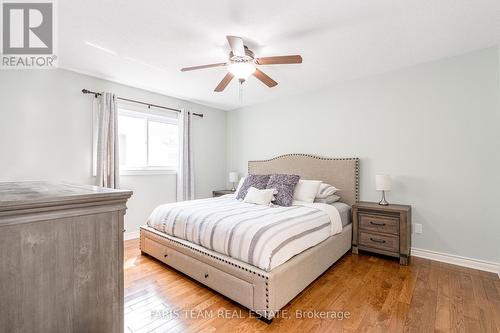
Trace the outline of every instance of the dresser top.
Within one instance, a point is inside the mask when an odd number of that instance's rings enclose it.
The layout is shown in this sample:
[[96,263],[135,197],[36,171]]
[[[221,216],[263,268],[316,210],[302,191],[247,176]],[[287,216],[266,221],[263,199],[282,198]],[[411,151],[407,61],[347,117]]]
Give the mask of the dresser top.
[[10,210],[18,208],[33,207],[39,207],[73,203],[79,203],[120,199],[127,199],[132,195],[132,191],[111,189],[87,185],[77,185],[68,183],[42,182],[27,181],[25,182],[0,182],[0,211]]

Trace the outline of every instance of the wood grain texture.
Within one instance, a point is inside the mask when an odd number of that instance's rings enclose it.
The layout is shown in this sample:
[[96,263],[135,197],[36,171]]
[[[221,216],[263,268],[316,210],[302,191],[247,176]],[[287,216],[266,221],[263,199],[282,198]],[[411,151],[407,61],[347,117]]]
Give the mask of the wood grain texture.
[[266,74],[257,68],[253,74],[253,76],[260,80],[262,82],[269,87],[273,87],[279,84]]
[[361,246],[372,247],[376,249],[387,250],[387,251],[398,252],[399,248],[399,238],[398,236],[381,233],[371,232],[361,230],[359,233],[359,245]]
[[131,195],[131,191],[116,191],[92,187],[38,183],[31,192],[26,182],[17,186],[13,183],[1,183],[0,190],[0,312],[0,332],[123,332],[123,275],[123,217],[126,199]]
[[28,181],[24,182],[0,182],[0,216],[7,216],[17,214],[22,214],[33,211],[50,211],[67,208],[78,204],[85,206],[104,204],[109,204],[112,200],[123,203],[131,196],[132,192],[125,190],[119,190],[87,185],[79,185],[67,183],[60,183],[37,181]]
[[285,64],[295,64],[302,63],[302,57],[299,55],[288,55],[286,56],[278,56],[266,57],[262,57],[255,59],[257,64],[260,65],[264,65]]
[[368,251],[380,254],[398,257],[401,265],[407,265],[410,257],[411,241],[411,206],[391,204],[386,206],[382,206],[376,203],[370,202],[359,202],[352,205],[353,221],[353,231],[352,252],[356,254],[360,250]]
[[214,90],[216,92],[222,92],[234,77],[234,75],[228,72],[217,86]]
[[[400,266],[397,261],[377,256],[347,254],[284,308],[289,317],[277,317],[268,325],[252,317],[244,308],[149,256],[140,256],[138,240],[125,241],[125,332],[327,332],[491,332],[500,332],[500,279],[494,274],[418,258],[414,258],[408,266]],[[351,314],[343,320],[327,318],[299,318],[295,315],[304,311],[345,311]],[[170,314],[177,312],[178,316]]]
[[359,214],[359,227],[366,230],[371,231],[399,235],[399,219],[397,218],[382,216],[371,214]]

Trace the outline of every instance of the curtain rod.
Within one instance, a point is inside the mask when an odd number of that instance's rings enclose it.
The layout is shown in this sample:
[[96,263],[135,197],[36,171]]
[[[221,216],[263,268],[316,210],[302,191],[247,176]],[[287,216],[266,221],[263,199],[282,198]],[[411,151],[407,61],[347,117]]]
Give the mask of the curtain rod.
[[[140,101],[121,97],[116,97],[117,99],[125,101],[131,102],[148,106],[148,108],[154,107],[157,108],[169,110],[179,112],[181,112],[181,110],[153,104]],[[94,92],[87,89],[82,89],[82,93],[85,94],[91,94],[95,96],[95,98],[96,98],[102,94],[98,92]],[[191,113],[194,115],[203,118],[204,116],[203,114],[197,113]]]

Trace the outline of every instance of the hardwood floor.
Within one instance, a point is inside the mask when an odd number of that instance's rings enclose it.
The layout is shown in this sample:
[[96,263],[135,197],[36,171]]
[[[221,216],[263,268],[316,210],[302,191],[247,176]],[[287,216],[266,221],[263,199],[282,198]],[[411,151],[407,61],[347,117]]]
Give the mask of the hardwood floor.
[[[397,261],[381,257],[347,254],[284,308],[283,317],[277,318],[269,325],[251,316],[244,308],[169,267],[146,255],[140,255],[138,240],[125,241],[125,332],[250,332],[254,331],[271,332],[482,332],[500,332],[500,279],[494,274],[413,257],[410,266],[400,266]],[[328,318],[298,318],[297,313],[312,314],[327,313]],[[344,313],[345,319],[337,318]]]

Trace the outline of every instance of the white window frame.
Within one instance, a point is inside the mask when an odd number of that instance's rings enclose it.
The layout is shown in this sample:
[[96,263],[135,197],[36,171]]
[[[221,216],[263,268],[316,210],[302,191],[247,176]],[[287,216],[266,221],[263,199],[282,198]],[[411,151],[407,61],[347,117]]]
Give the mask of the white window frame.
[[[156,121],[178,125],[178,117],[177,113],[173,114],[169,112],[168,113],[143,107],[138,106],[135,104],[123,103],[119,102],[118,105],[118,115],[123,114],[123,115],[146,118]],[[173,174],[177,174],[177,168],[171,167],[154,167],[132,168],[120,168],[120,175],[150,175]],[[96,158],[97,154],[98,112],[98,100],[94,98],[92,105],[92,175],[96,177],[97,163]],[[146,140],[150,139],[148,134]],[[149,149],[147,149],[147,154],[149,154]]]
[[[149,164],[149,125],[148,121],[153,121],[168,124],[178,125],[178,119],[156,113],[134,110],[132,108],[118,105],[118,116],[122,115],[146,120],[146,163]],[[151,166],[141,167],[132,167],[122,168],[120,165],[120,175],[147,175],[170,174],[177,174],[177,166],[167,166],[155,167]]]

